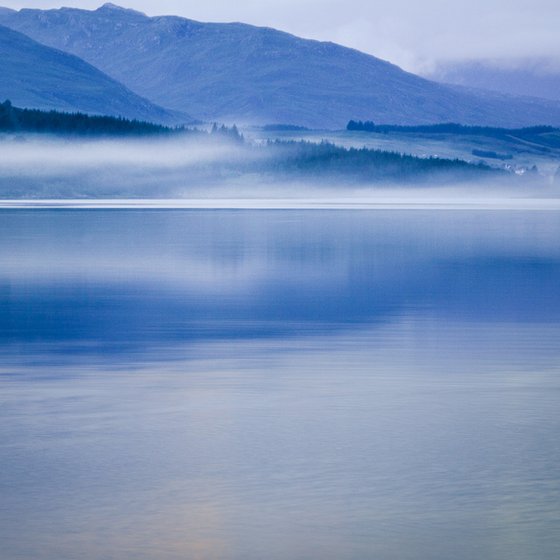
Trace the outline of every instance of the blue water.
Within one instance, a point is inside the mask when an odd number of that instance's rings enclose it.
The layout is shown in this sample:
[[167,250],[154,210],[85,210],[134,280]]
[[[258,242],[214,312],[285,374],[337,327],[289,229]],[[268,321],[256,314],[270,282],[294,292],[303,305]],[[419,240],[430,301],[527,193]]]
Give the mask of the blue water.
[[21,210],[0,210],[0,558],[8,560],[289,559],[457,559],[552,560],[560,556],[560,213],[552,211],[435,211]]

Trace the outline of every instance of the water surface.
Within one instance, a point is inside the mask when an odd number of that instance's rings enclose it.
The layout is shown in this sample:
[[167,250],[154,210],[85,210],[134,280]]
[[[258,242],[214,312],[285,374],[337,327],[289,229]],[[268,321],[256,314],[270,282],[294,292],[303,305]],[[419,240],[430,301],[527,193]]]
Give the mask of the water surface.
[[42,560],[155,559],[461,559],[556,559],[560,553],[559,407],[560,403],[560,213],[553,211],[370,210],[366,211],[130,210],[17,209],[0,211],[0,546],[1,558]]

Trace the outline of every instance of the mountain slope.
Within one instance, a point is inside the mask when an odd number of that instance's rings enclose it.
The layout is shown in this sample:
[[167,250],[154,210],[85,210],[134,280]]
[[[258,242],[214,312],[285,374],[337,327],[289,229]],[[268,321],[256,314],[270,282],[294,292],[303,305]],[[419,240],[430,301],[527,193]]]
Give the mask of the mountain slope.
[[560,101],[560,69],[553,61],[544,59],[530,59],[516,61],[482,60],[439,64],[427,77],[440,82],[486,89],[498,92],[503,92],[517,95],[539,97],[551,100]]
[[190,113],[200,119],[261,123],[280,122],[316,127],[342,128],[351,119],[400,124],[417,124],[453,121],[468,124],[514,127],[542,124],[560,125],[560,103],[531,99],[522,99],[435,83],[403,71],[398,67],[369,55],[331,43],[304,40],[283,32],[236,23],[226,24],[201,23],[177,17],[148,17],[138,12],[107,4],[94,11],[64,8],[56,10],[25,10],[0,14],[0,22],[24,33],[43,43],[78,55],[138,93],[161,105]]
[[16,31],[0,25],[0,102],[8,98],[16,105],[33,108],[84,112],[163,122],[172,122],[177,120],[178,116],[159,107],[135,94],[124,86],[79,58],[43,45]]

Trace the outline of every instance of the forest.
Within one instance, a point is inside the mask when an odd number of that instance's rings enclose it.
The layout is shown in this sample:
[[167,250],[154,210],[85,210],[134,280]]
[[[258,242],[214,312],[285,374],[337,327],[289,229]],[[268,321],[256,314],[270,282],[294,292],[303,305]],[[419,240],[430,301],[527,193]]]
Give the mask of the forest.
[[167,135],[179,132],[185,132],[184,128],[172,128],[161,125],[118,117],[89,115],[82,113],[71,113],[56,111],[46,111],[13,107],[11,101],[7,100],[0,104],[0,132],[25,133],[47,133],[57,135],[102,136],[140,136]]
[[497,137],[502,137],[510,135],[520,137],[544,134],[556,133],[560,132],[560,129],[545,125],[513,129],[501,128],[495,127],[462,125],[455,123],[446,123],[427,125],[420,125],[412,126],[383,124],[379,125],[371,121],[358,121],[350,120],[347,125],[347,130],[352,131],[361,131],[377,133],[388,133],[392,132],[426,134],[446,134],[469,135]]
[[[443,181],[451,177],[455,180],[468,180],[507,174],[482,163],[474,164],[458,159],[448,159],[436,157],[421,157],[369,148],[346,148],[325,141],[321,142],[278,140],[269,140],[263,144],[256,145],[246,140],[235,125],[231,127],[215,124],[207,131],[179,127],[173,128],[151,123],[112,117],[17,108],[8,101],[0,104],[0,132],[22,135],[28,134],[78,139],[85,141],[108,138],[149,138],[152,143],[150,153],[164,157],[171,145],[157,142],[166,138],[188,139],[183,149],[186,158],[190,150],[196,151],[197,147],[205,144],[212,149],[225,145],[235,146],[235,156],[214,162],[206,169],[201,162],[196,173],[191,169],[190,176],[204,182],[216,177],[239,177],[245,175],[259,175],[274,181],[303,179],[312,182],[323,182],[333,180],[344,183]],[[189,136],[196,137],[196,145],[188,143]],[[179,157],[176,165],[182,165]],[[144,156],[139,155],[139,164]]]
[[427,179],[433,179],[435,175],[444,178],[452,174],[455,179],[467,180],[490,175],[499,176],[505,173],[482,163],[475,165],[459,159],[447,159],[435,157],[420,157],[394,152],[364,148],[344,148],[328,142],[315,143],[306,141],[271,141],[268,145],[272,150],[271,158],[266,161],[266,168],[260,169],[280,175],[299,175],[310,178],[341,177],[352,182],[404,181],[409,182]]

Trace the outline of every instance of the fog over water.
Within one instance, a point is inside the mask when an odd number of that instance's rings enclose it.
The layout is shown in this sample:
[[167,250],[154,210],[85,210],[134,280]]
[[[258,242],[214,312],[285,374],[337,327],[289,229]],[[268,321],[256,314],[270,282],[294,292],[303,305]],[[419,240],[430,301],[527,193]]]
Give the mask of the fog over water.
[[[383,202],[450,203],[467,204],[476,201],[492,204],[531,199],[548,199],[550,208],[556,205],[560,190],[551,177],[518,178],[514,175],[464,176],[462,168],[443,173],[428,170],[400,179],[399,164],[387,165],[387,178],[373,177],[370,181],[366,172],[360,171],[360,163],[327,173],[320,169],[300,167],[301,163],[296,163],[287,171],[282,167],[290,156],[283,145],[267,145],[265,140],[255,139],[245,143],[230,141],[201,133],[192,133],[184,136],[160,137],[156,139],[94,140],[47,138],[32,135],[3,139],[0,163],[0,199],[149,199],[208,200],[229,200],[234,205],[251,205],[248,201],[290,199],[305,206],[305,199],[354,203]],[[362,146],[358,143],[346,140],[346,148]],[[549,166],[552,171],[557,168],[551,162]]]
[[[354,130],[311,130],[283,125],[226,129],[176,131],[133,125],[146,136],[101,137],[85,122],[75,137],[13,132],[0,134],[0,560],[558,560],[560,556],[560,155],[557,130],[493,131],[387,132],[363,122]],[[507,67],[536,56],[547,73],[558,71],[560,3],[552,0],[419,0],[299,0],[214,2],[129,0],[126,5],[153,15],[166,12],[202,20],[238,20],[275,27],[310,38],[335,41],[387,59],[413,71],[430,71],[442,60],[494,58]],[[59,7],[55,0],[4,0],[8,7]],[[100,2],[69,0],[79,8],[96,8]]]
[[556,530],[560,499],[558,429],[560,340],[560,199],[554,181],[505,175],[499,180],[471,182],[454,173],[403,182],[347,176],[351,168],[290,173],[281,170],[288,153],[255,139],[244,144],[201,135],[149,140],[78,140],[12,136],[1,145],[0,178],[0,541],[5,557],[39,560],[137,560],[201,558],[208,560],[308,560],[418,559],[557,560],[560,544]]

